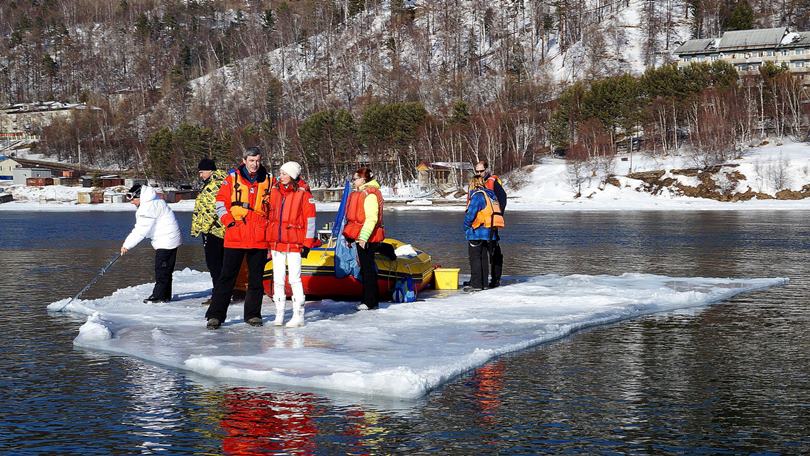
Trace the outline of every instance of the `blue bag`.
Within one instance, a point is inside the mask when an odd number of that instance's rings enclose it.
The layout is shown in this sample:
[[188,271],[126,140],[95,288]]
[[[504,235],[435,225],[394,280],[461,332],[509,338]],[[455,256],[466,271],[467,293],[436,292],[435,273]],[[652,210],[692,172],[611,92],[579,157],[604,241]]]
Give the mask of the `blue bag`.
[[414,302],[416,301],[417,292],[412,278],[410,277],[397,279],[394,287],[392,297],[393,302],[399,303]]

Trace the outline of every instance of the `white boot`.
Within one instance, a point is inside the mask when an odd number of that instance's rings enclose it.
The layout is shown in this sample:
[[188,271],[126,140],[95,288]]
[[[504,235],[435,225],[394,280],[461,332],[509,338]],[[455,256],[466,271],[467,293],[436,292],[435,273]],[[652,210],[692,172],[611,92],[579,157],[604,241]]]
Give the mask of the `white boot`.
[[274,297],[273,300],[275,304],[275,318],[273,322],[274,326],[282,326],[283,324],[284,315],[286,303],[286,297],[279,297],[281,298]]
[[289,320],[285,327],[299,327],[304,326],[304,299],[293,297],[293,315],[290,321]]

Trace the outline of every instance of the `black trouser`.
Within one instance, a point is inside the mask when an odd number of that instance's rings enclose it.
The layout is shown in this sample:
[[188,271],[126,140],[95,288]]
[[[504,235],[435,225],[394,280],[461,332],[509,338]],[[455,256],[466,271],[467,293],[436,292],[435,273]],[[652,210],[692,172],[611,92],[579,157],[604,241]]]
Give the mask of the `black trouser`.
[[[503,256],[498,240],[493,240],[489,242],[489,249],[491,272],[491,279],[489,284],[495,286],[499,285],[502,273],[503,263]],[[483,279],[486,280],[486,275]]]
[[173,249],[156,249],[155,254],[155,285],[151,297],[157,300],[172,300],[172,275],[176,262],[177,248]]
[[371,243],[367,243],[365,248],[360,247],[360,245],[355,243],[357,247],[358,257],[360,264],[363,289],[363,298],[362,302],[367,305],[370,309],[377,308],[379,304],[379,293],[377,281],[377,271],[374,259],[375,244]]
[[202,236],[206,264],[211,276],[212,282],[212,286],[215,286],[219,279],[222,270],[224,251],[224,240],[210,233],[203,233]]
[[244,321],[257,317],[261,318],[262,286],[263,271],[267,260],[267,249],[243,249],[225,248],[221,273],[219,279],[215,285],[212,297],[212,302],[206,313],[205,319],[216,318],[221,322],[225,320],[233,289],[245,256],[248,268],[248,287],[244,303]]
[[468,243],[468,250],[471,272],[470,287],[481,289],[485,287],[488,276],[489,261],[488,257],[489,249],[487,241],[479,240],[470,240]]

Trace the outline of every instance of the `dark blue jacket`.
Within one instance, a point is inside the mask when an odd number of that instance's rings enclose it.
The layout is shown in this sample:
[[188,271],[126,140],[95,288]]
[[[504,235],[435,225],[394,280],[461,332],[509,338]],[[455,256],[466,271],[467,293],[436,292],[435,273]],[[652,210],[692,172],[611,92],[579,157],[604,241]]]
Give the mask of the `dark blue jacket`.
[[498,240],[497,230],[492,230],[482,225],[475,229],[472,228],[472,223],[475,219],[478,213],[486,207],[486,201],[484,196],[481,191],[485,192],[492,201],[497,201],[495,193],[488,189],[470,189],[470,201],[466,211],[464,220],[465,238],[468,240]]

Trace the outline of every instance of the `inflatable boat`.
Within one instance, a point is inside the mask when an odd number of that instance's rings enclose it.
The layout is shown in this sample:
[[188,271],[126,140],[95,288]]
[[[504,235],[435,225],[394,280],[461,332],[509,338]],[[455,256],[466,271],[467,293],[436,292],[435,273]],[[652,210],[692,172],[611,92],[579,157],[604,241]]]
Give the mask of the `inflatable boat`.
[[[378,288],[382,299],[390,297],[398,280],[410,281],[414,289],[418,292],[432,285],[434,267],[431,256],[420,250],[413,248],[396,239],[387,238],[382,242],[391,246],[391,251],[400,253],[393,258],[379,253],[375,254],[375,260],[378,270]],[[322,247],[312,249],[306,258],[302,260],[302,281],[305,294],[308,299],[332,298],[339,299],[359,299],[362,295],[362,283],[352,275],[340,277],[335,268],[335,246],[327,243]],[[269,297],[273,296],[273,264],[270,260],[265,267],[263,281],[264,291]],[[290,285],[285,283],[286,296],[291,296]]]
[[[362,295],[362,283],[354,276],[345,272],[344,262],[338,261],[337,271],[335,262],[336,250],[340,242],[341,255],[345,255],[345,241],[341,233],[343,228],[346,203],[350,190],[349,182],[346,182],[340,206],[334,223],[329,224],[317,233],[323,246],[311,249],[307,257],[302,260],[302,269],[301,273],[304,292],[308,299],[332,298],[343,299],[360,299]],[[404,282],[412,290],[418,292],[432,285],[435,266],[430,255],[396,239],[385,238],[374,257],[378,272],[378,287],[381,298],[389,298],[398,282]],[[264,292],[269,296],[273,296],[273,262],[267,261],[263,277]],[[291,296],[291,289],[287,281],[285,288],[287,296]]]

